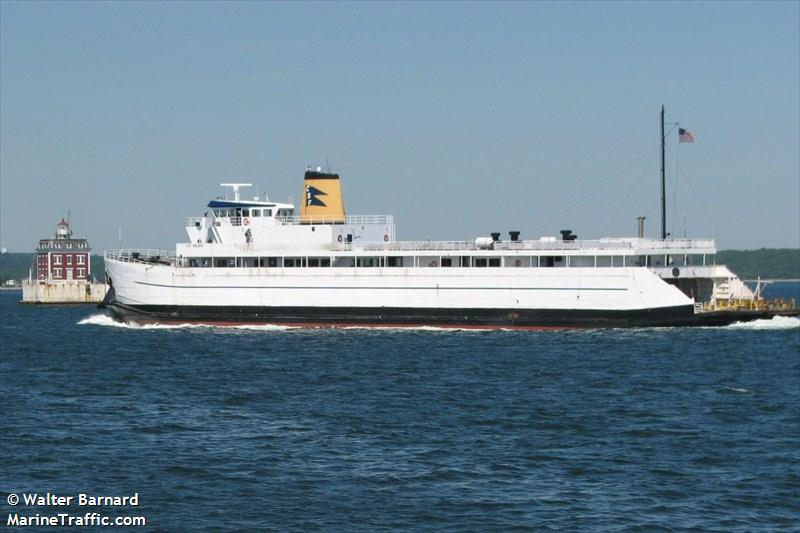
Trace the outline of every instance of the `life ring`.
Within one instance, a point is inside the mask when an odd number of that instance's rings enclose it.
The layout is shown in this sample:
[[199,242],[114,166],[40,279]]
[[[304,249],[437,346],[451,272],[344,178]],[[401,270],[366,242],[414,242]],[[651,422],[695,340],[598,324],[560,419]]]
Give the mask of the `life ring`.
[[437,261],[433,261],[429,263],[429,266],[432,267],[437,267],[438,265]]
[[389,238],[388,234],[385,234],[383,240],[385,241],[383,242],[388,242]]
[[522,263],[521,260],[517,259],[514,264],[516,268],[517,267],[521,267]]
[[342,242],[343,240],[343,239],[342,235],[338,235],[338,242]]
[[248,217],[244,217],[243,220],[243,224],[245,225],[249,225],[250,221]]

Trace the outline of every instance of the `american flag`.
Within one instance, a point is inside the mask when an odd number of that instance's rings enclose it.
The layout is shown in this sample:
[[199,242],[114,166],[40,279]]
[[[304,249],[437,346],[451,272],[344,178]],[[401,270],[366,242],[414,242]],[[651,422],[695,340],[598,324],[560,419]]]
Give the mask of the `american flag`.
[[694,143],[695,141],[693,134],[689,132],[689,131],[682,128],[679,128],[679,142],[688,143]]

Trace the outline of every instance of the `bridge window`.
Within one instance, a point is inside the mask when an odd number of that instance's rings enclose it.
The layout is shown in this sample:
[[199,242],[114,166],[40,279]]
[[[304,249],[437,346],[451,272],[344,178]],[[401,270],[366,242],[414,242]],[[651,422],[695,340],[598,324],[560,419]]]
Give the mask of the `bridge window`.
[[267,217],[271,217],[272,215],[272,210],[270,209],[264,209],[263,212],[264,216]]
[[579,268],[583,268],[594,267],[594,256],[571,256],[569,259],[569,263],[570,267]]
[[250,216],[250,210],[248,209],[242,209],[242,216],[246,217]]
[[259,209],[252,209],[251,212],[251,216],[254,217],[260,217],[261,215],[261,210]]
[[641,255],[639,256],[625,256],[625,267],[642,267],[647,265],[647,256]]
[[530,267],[530,258],[525,256],[505,256],[504,259],[504,265],[507,267],[517,268],[518,267]]
[[214,258],[214,267],[223,268],[230,268],[235,267],[236,263],[235,258],[232,257],[228,258]]
[[351,257],[337,257],[334,263],[334,267],[355,267],[355,258]]
[[444,267],[452,267],[452,259],[447,257],[443,257],[441,260],[441,266]]
[[612,256],[597,256],[596,259],[596,266],[599,267],[611,267],[612,265]]
[[501,262],[500,258],[489,258],[488,263],[489,261],[489,267],[500,267],[501,263]]
[[685,262],[686,256],[684,255],[671,255],[667,257],[667,264],[670,266],[685,266]]
[[330,267],[330,258],[326,257],[308,257],[308,267]]
[[540,267],[566,267],[566,261],[564,256],[542,256],[540,259]]
[[305,258],[295,257],[289,258],[284,258],[284,267],[290,267],[288,268],[297,267],[303,267],[305,264]]
[[196,267],[206,268],[210,267],[212,263],[211,258],[190,258],[188,263],[190,268],[198,268]]
[[377,267],[381,266],[381,259],[383,258],[377,257],[358,257],[357,260],[357,267]]
[[704,256],[701,254],[690,254],[686,256],[686,264],[693,266],[700,266],[704,265]]
[[488,263],[488,262],[487,258],[482,257],[478,257],[474,259],[474,266],[477,267],[487,267]]
[[259,262],[259,266],[264,267],[273,268],[280,267],[282,264],[281,258],[277,257],[262,257]]

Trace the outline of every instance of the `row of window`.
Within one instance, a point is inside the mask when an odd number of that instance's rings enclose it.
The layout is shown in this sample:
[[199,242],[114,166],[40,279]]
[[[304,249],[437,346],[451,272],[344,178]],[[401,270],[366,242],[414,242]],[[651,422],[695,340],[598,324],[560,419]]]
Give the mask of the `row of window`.
[[[64,269],[60,268],[53,268],[52,273],[54,278],[64,278]],[[78,268],[74,270],[76,278],[86,278],[86,268]],[[68,272],[72,269],[67,269]]]
[[[53,265],[62,265],[63,256],[59,254],[55,254],[51,257],[53,257]],[[77,263],[75,264],[81,265],[85,265],[86,255],[77,255]],[[66,255],[66,265],[73,265],[73,255]]]
[[[260,217],[272,217],[273,213],[273,209],[241,208],[216,208],[212,211],[217,218],[230,217],[249,217],[253,218]],[[293,215],[293,209],[278,209],[276,215],[277,217],[289,216]]]
[[455,256],[446,257],[424,256],[397,256],[335,257],[239,257],[189,258],[183,259],[183,266],[194,268],[219,268],[254,267],[277,268],[328,267],[472,267],[528,267],[539,268],[570,267],[577,268],[646,266],[653,267],[666,266],[709,265],[714,264],[714,256],[693,255],[677,256],[654,255],[649,256],[515,256],[493,257]]
[[74,248],[83,249],[88,247],[87,242],[80,242],[76,243],[70,242],[63,243],[56,240],[57,241],[48,241],[45,245],[40,247],[51,248],[65,248],[69,249]]

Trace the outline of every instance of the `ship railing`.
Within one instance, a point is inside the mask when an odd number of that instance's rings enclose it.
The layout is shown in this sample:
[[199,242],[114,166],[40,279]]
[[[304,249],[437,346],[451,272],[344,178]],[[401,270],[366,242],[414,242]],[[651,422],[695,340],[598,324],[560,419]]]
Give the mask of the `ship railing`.
[[631,250],[634,246],[629,242],[577,241],[496,241],[492,243],[491,247],[483,245],[479,246],[475,241],[429,241],[397,241],[385,243],[367,244],[363,246],[363,250],[414,251],[472,251],[488,249],[510,251],[524,250],[553,251],[596,250]]
[[[314,224],[340,224],[363,225],[394,225],[394,220],[392,215],[352,215],[343,217],[329,216],[320,216],[306,215],[304,216],[289,216],[275,217],[276,220],[283,225]],[[201,227],[203,218],[202,217],[186,217],[185,227]],[[233,217],[226,217],[221,220],[227,220],[233,226],[241,226],[245,217],[235,216]]]
[[[208,222],[209,226],[211,224],[219,226],[221,221],[226,221],[232,226],[241,226],[244,219],[249,217],[235,216],[230,217],[221,217],[217,218],[212,222]],[[202,226],[203,218],[205,217],[186,217],[186,221],[185,223],[186,227],[196,227],[198,228]]]
[[362,225],[394,225],[394,219],[392,215],[348,215],[343,217],[337,216],[296,215],[290,216],[275,217],[278,221],[284,225],[313,224],[339,224]]
[[635,243],[636,249],[651,250],[681,250],[685,249],[689,250],[694,249],[715,249],[715,243],[714,239],[680,239],[658,240],[642,239]]
[[105,259],[123,262],[145,264],[152,264],[175,265],[177,257],[174,252],[164,250],[148,249],[121,249],[117,250],[107,250],[104,255]]
[[472,251],[489,249],[511,251],[521,250],[528,251],[578,251],[582,250],[591,251],[643,251],[657,250],[661,251],[703,249],[714,247],[714,241],[693,239],[666,241],[655,241],[631,239],[624,239],[616,240],[604,239],[602,240],[576,240],[572,241],[554,240],[528,240],[514,241],[506,240],[494,241],[491,246],[479,245],[474,241],[398,241],[385,243],[365,244],[362,248],[366,250],[427,251]]

